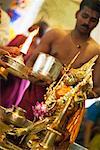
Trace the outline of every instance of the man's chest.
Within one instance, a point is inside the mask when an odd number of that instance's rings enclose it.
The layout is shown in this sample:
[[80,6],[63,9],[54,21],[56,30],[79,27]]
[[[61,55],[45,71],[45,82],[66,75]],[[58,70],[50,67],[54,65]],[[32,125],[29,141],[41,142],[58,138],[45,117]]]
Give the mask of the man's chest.
[[73,64],[72,68],[73,67],[76,68],[81,66],[85,63],[89,61],[92,57],[98,54],[97,48],[93,42],[91,42],[91,39],[82,44],[81,47],[77,47],[77,44],[73,43],[70,37],[70,33],[69,35],[62,37],[57,40],[53,42],[52,43],[50,47],[51,47],[51,55],[52,55],[60,60],[61,63],[64,64],[68,65],[76,55],[79,51],[80,53],[79,55]]
[[76,54],[80,52],[80,53],[73,65],[74,68],[79,67],[91,58],[91,54],[89,52],[88,54],[88,49],[85,47],[81,49],[82,48],[78,48],[69,41],[58,41],[60,42],[56,42],[53,46],[52,44],[51,51],[51,55],[52,55],[60,60],[62,64],[64,64],[68,65],[71,61],[76,55]]

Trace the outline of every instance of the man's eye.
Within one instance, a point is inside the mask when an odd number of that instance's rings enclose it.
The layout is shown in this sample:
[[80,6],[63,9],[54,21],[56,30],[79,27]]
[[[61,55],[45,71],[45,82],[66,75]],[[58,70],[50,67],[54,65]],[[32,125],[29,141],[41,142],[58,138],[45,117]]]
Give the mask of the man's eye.
[[82,14],[83,19],[84,18],[88,18],[88,15],[86,14]]
[[98,20],[94,18],[92,18],[91,21],[93,22],[97,22]]

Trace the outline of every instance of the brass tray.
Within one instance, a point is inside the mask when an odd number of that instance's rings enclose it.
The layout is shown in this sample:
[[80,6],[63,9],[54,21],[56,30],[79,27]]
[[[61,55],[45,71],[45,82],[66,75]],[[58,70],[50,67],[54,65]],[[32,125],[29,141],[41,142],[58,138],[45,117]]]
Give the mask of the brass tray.
[[16,59],[19,57],[14,58],[10,56],[6,55],[5,57],[4,55],[5,59],[4,57],[6,65],[8,66],[7,71],[12,74],[16,76],[21,78],[28,79],[28,74],[29,68],[25,65],[23,61],[19,61],[19,59]]

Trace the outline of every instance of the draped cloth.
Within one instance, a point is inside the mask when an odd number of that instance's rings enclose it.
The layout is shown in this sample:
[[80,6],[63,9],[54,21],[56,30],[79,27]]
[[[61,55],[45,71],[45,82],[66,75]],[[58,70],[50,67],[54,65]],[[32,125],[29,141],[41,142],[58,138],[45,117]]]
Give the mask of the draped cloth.
[[8,80],[6,81],[3,79],[0,80],[0,105],[1,105],[7,108],[11,107],[13,105],[18,106],[26,110],[26,114],[25,114],[27,118],[28,119],[33,120],[33,115],[32,106],[34,106],[38,100],[39,102],[43,101],[45,92],[46,92],[46,87],[41,85],[35,84],[30,83],[30,81],[23,79],[18,78],[13,76],[13,75],[10,74],[8,77]]
[[10,74],[8,77],[8,80],[1,79],[0,82],[0,101],[2,106],[6,107],[10,107],[13,105],[19,106],[18,105],[20,102],[23,95],[25,91],[29,85],[30,82],[28,80],[22,79],[15,77],[14,76]]
[[[33,119],[32,106],[36,104],[37,101],[43,101],[43,99],[46,89],[46,87],[42,85],[37,84],[33,83],[35,84],[30,83],[30,81],[16,77],[13,75],[9,74],[7,80],[1,79],[0,80],[0,105],[1,105],[8,108],[14,105],[21,107],[26,110],[26,117],[31,120]],[[10,46],[19,46],[24,43],[24,42],[26,39],[26,37],[22,35],[18,35],[7,45]],[[24,60],[26,61],[31,54],[36,45],[34,40],[29,49],[29,50],[28,54],[25,56]]]

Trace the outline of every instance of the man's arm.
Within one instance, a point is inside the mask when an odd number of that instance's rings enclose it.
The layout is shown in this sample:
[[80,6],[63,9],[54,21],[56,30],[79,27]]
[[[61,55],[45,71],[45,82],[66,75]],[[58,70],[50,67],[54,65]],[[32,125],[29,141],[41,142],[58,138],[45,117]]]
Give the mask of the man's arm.
[[34,62],[41,51],[42,52],[49,54],[51,49],[51,45],[54,40],[56,39],[55,36],[55,32],[53,29],[52,31],[48,31],[42,38],[40,44],[36,47],[38,48],[34,49],[32,54],[26,63],[27,66],[31,67],[34,63]]
[[15,57],[20,54],[20,48],[16,47],[8,46],[0,46],[0,55],[6,55],[4,54],[8,55],[12,55],[10,56]]

